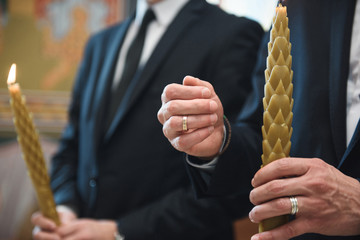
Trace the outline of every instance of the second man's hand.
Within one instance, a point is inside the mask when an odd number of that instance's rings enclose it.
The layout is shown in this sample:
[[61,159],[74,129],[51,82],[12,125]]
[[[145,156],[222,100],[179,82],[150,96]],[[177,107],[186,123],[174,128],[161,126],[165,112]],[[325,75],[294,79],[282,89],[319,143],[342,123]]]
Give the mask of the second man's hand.
[[[183,81],[183,85],[179,84],[170,84],[165,87],[161,97],[162,105],[157,115],[160,122],[163,126],[163,132],[174,148],[190,155],[202,158],[210,158],[218,154],[223,141],[224,134],[223,125],[223,108],[220,100],[216,94],[213,87],[210,83],[191,76],[186,76]],[[187,117],[186,121],[187,131],[183,131],[183,117]]]

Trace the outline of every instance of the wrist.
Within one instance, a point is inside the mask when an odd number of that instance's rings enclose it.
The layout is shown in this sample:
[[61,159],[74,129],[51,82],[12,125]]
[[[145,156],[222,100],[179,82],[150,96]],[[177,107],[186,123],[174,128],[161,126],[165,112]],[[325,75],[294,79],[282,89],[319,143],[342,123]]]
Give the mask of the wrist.
[[231,125],[229,121],[225,115],[223,115],[223,122],[222,126],[223,128],[222,143],[219,149],[218,153],[210,157],[197,157],[200,159],[209,162],[216,158],[217,158],[225,152],[229,146],[231,139],[232,132],[231,127]]
[[224,134],[223,143],[221,148],[220,151],[217,156],[219,156],[223,154],[227,149],[229,146],[231,139],[232,132],[231,127],[231,125],[229,121],[225,115],[223,115],[224,123]]

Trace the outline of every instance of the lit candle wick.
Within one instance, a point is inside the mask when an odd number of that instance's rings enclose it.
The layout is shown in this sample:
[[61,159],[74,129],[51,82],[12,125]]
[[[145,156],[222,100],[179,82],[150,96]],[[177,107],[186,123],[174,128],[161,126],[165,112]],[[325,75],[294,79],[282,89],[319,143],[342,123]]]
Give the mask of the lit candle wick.
[[286,1],[284,0],[279,0],[277,5],[279,6],[283,6]]
[[29,176],[34,186],[38,201],[39,207],[44,216],[54,221],[59,227],[60,221],[56,208],[50,185],[50,180],[47,171],[46,163],[40,143],[38,133],[33,122],[32,116],[26,105],[25,97],[22,96],[20,88],[20,84],[16,83],[16,65],[12,64],[7,81],[9,91],[11,99],[10,103],[14,116],[14,122],[17,132],[18,137],[17,139],[21,147],[23,155],[22,155],[27,166]]
[[16,64],[12,64],[11,68],[10,69],[7,81],[8,86],[14,85],[16,82]]

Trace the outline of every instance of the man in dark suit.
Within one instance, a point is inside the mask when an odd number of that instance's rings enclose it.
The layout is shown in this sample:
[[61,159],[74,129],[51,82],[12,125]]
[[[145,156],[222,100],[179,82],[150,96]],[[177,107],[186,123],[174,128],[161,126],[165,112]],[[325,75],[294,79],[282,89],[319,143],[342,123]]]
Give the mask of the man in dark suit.
[[[33,236],[38,239],[49,234],[55,237],[71,236],[78,239],[86,234],[91,239],[114,239],[114,232],[119,232],[116,237],[128,240],[175,239],[199,240],[204,239],[232,239],[232,220],[244,214],[251,208],[246,198],[240,199],[233,197],[196,200],[193,195],[181,153],[172,148],[162,134],[161,126],[155,117],[161,104],[159,96],[166,85],[175,81],[180,83],[187,74],[196,75],[206,79],[218,88],[226,111],[235,113],[228,117],[234,121],[237,112],[243,105],[251,87],[250,76],[255,64],[257,51],[263,32],[259,24],[244,18],[240,18],[227,14],[217,7],[209,4],[204,0],[180,0],[146,1],[138,1],[135,18],[131,18],[94,36],[89,40],[74,88],[68,124],[63,135],[58,153],[54,157],[52,162],[51,181],[56,203],[62,207],[59,211],[64,221],[62,226],[56,229],[52,222],[35,213],[31,221],[38,226]],[[144,25],[137,26],[143,19],[148,19],[147,8],[151,8],[154,14],[147,28],[139,65],[137,72],[129,73],[131,66],[126,64],[134,61],[132,57],[139,54],[139,48],[132,49],[133,44],[137,42]],[[123,75],[134,75],[126,87],[124,94],[113,94],[126,80]],[[121,96],[117,106],[112,101]],[[210,94],[208,90],[202,93],[205,97]]]
[[[250,201],[256,205],[249,214],[250,219],[257,223],[264,219],[293,212],[293,221],[270,231],[256,235],[251,239],[287,239],[298,236],[296,239],[360,239],[360,125],[359,121],[360,85],[359,71],[360,67],[360,2],[355,0],[343,1],[334,0],[324,1],[287,0],[290,34],[292,44],[294,97],[292,146],[290,155],[294,158],[287,158],[276,161],[259,170],[261,150],[262,101],[264,88],[264,73],[267,54],[267,43],[270,38],[266,34],[254,79],[254,94],[240,115],[237,124],[232,125],[231,139],[226,151],[204,172],[190,165],[189,168],[198,196],[237,194],[246,194],[250,189],[250,182],[254,188],[250,194]],[[219,152],[219,146],[223,140],[222,123],[208,124],[211,114],[217,113],[220,120],[222,111],[221,104],[215,93],[213,99],[205,99],[200,96],[199,89],[190,90],[187,86],[187,101],[180,102],[181,98],[174,98],[166,87],[164,91],[163,106],[159,111],[158,118],[164,125],[164,132],[175,148],[194,156],[210,158]],[[179,133],[167,123],[170,118],[178,118],[189,113],[193,114],[186,119],[191,133]],[[198,88],[207,85],[198,80],[189,78],[187,81]],[[218,105],[211,111],[205,112],[203,107],[214,101]],[[176,102],[181,105],[176,110],[165,108]],[[194,125],[195,116],[204,120],[201,124]],[[186,86],[177,85],[171,92],[179,91]],[[202,106],[196,104],[201,99]]]

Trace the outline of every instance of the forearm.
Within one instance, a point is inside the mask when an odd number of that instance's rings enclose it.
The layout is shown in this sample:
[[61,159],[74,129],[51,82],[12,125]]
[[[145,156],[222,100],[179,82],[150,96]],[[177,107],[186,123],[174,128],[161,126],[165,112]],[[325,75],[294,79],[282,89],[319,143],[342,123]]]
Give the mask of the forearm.
[[261,162],[261,142],[260,133],[249,125],[245,125],[242,123],[232,124],[232,136],[228,148],[218,159],[216,165],[212,171],[205,171],[195,167],[188,165],[189,174],[198,197],[236,195],[248,194],[251,189],[251,180],[255,172],[260,168]]

